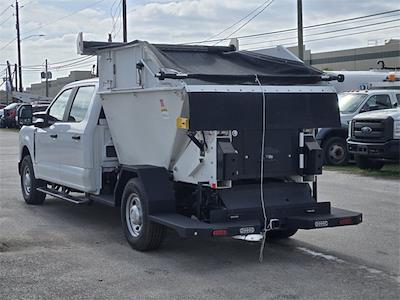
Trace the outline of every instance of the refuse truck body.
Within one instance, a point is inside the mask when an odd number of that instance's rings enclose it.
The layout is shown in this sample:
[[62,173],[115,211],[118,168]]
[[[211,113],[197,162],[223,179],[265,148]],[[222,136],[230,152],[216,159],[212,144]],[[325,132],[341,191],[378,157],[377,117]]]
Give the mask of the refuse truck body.
[[[35,114],[35,124],[21,128],[19,167],[23,197],[28,204],[42,204],[46,195],[80,204],[95,201],[120,208],[122,224],[127,240],[134,249],[149,250],[159,247],[167,228],[174,229],[181,237],[190,238],[228,236],[244,238],[264,233],[272,237],[289,237],[299,229],[312,229],[359,224],[362,220],[362,213],[331,207],[330,202],[317,201],[317,175],[322,174],[322,152],[313,134],[313,128],[332,127],[340,125],[337,93],[326,81],[335,79],[298,61],[237,50],[233,47],[215,46],[163,45],[139,41],[123,44],[117,43],[85,42],[81,37],[78,41],[79,53],[86,55],[96,55],[98,59],[99,78],[68,84],[55,98],[45,113]],[[20,124],[31,125],[33,116],[30,105],[23,105],[17,113]]]

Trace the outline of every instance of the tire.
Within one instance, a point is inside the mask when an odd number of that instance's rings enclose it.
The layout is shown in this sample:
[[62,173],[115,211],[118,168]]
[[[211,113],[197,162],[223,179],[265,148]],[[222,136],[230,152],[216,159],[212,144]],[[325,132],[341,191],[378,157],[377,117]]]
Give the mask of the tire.
[[38,205],[43,203],[47,194],[38,191],[37,188],[45,186],[46,184],[44,181],[36,179],[31,159],[32,158],[28,155],[23,158],[21,165],[20,173],[21,183],[21,188],[24,200],[27,204],[34,205]]
[[267,234],[267,238],[272,239],[283,239],[288,238],[294,235],[297,231],[297,229],[283,229],[281,230],[276,230],[268,231]]
[[323,149],[325,161],[326,164],[331,165],[338,166],[347,164],[348,162],[349,155],[346,140],[340,137],[332,137],[328,139],[323,143]]
[[355,156],[356,164],[360,169],[367,170],[381,170],[384,165],[384,163],[380,161],[369,159],[368,157],[360,156]]
[[126,184],[123,192],[121,204],[121,219],[124,233],[128,242],[133,249],[141,251],[147,251],[159,248],[163,240],[165,233],[165,227],[161,225],[148,220],[148,201],[142,187],[140,180],[136,178],[131,178]]

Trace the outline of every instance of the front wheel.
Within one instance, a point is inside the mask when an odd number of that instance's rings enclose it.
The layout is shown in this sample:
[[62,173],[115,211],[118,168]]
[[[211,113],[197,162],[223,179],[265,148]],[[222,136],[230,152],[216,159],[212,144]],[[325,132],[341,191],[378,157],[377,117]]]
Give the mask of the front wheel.
[[36,179],[35,176],[31,159],[32,158],[28,155],[23,158],[21,165],[20,173],[21,179],[21,187],[24,200],[27,204],[36,205],[41,204],[45,201],[46,194],[42,193],[37,190],[38,187],[45,186],[45,182],[41,180]]
[[328,165],[333,165],[335,166],[344,165],[348,163],[348,159],[349,155],[346,140],[340,137],[332,137],[323,143],[323,149],[325,161]]
[[127,240],[131,247],[137,250],[142,251],[154,250],[160,247],[164,236],[165,230],[164,226],[150,221],[148,219],[148,203],[139,179],[133,178],[128,181],[124,189],[121,205],[121,217],[124,233]]

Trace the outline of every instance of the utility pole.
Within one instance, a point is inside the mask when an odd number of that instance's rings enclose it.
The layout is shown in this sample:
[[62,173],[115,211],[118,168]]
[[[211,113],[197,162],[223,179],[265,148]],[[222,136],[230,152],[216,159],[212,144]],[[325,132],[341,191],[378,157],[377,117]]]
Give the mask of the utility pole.
[[298,36],[298,57],[302,60],[304,60],[303,43],[303,19],[302,4],[302,0],[297,0],[297,18]]
[[49,88],[48,79],[49,75],[48,77],[49,73],[48,75],[48,62],[46,58],[45,63],[45,71],[46,77],[45,77],[46,93],[46,97],[48,97],[49,93]]
[[14,75],[15,83],[14,85],[16,90],[18,89],[18,73],[17,64],[14,64],[14,71],[15,77]]
[[9,77],[10,75],[7,67],[6,70],[5,78],[3,78],[3,83],[5,79],[5,81],[6,99],[6,103],[8,106],[9,102],[9,85],[8,87]]
[[122,0],[122,9],[123,27],[123,42],[126,43],[127,43],[127,9],[126,0]]
[[17,0],[16,1],[15,7],[16,11],[16,22],[17,38],[17,42],[18,60],[18,65],[19,83],[19,91],[22,92],[23,92],[22,79],[22,74],[21,55],[20,33],[19,12],[19,5]]

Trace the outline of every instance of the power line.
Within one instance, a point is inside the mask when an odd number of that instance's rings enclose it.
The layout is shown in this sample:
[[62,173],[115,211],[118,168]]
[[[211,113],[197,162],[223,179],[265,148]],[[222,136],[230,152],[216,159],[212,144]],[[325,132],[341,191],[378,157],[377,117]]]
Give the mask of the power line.
[[[27,35],[29,33],[33,32],[46,26],[50,26],[56,23],[57,22],[69,17],[85,9],[89,8],[98,4],[105,1],[106,0],[101,0],[86,6],[80,9],[73,12],[51,22],[46,23],[39,26],[35,28],[24,33],[23,35]],[[17,38],[14,38],[1,47],[0,50],[2,50],[6,48],[14,42]]]
[[260,9],[267,3],[271,0],[266,0],[268,1],[265,1],[260,5],[254,9],[249,13],[245,16],[243,17],[239,20],[223,30],[216,34],[212,36],[207,39],[206,39],[202,42],[206,42],[209,40],[213,39],[218,36],[232,28],[240,23],[246,19],[254,13]]
[[[315,33],[304,35],[304,37],[314,36],[324,34],[334,33],[339,32],[362,28],[367,27],[385,24],[387,23],[391,23],[400,21],[400,19],[396,19],[398,20],[391,20],[385,21],[369,24],[362,25],[345,28],[333,30],[317,33]],[[254,45],[263,43],[268,42],[276,42],[280,41],[289,40],[297,38],[298,37],[293,37],[283,38],[271,40],[266,40],[266,41],[250,43],[242,44],[242,46]]]
[[[113,37],[115,38],[117,34],[116,32],[116,28],[117,24],[119,21],[121,17],[122,4],[122,0],[120,0],[118,4],[115,8],[114,14],[113,11],[113,7],[116,3],[117,0],[115,0],[111,8],[112,25],[112,28],[110,34],[114,33]],[[115,19],[116,15],[118,17]]]
[[[375,16],[383,15],[398,12],[400,12],[400,9],[395,9],[397,10],[392,10],[373,14],[350,18],[333,21],[328,22],[324,23],[320,23],[306,26],[304,26],[304,29],[307,29],[319,27],[336,24],[341,23],[358,20],[368,18]],[[236,38],[251,38],[260,36],[276,34],[289,32],[297,30],[297,26],[296,28],[285,29],[268,32],[259,33],[239,36],[234,37]],[[206,41],[209,42],[214,42],[226,40],[229,38],[225,38],[223,39],[217,39]],[[184,43],[187,44],[192,44],[205,43],[202,41],[196,41],[198,42],[194,42]]]
[[94,6],[103,2],[106,0],[99,0],[101,1],[96,1],[96,2],[81,8],[71,13],[52,21],[41,25],[35,28],[24,33],[24,35],[30,33],[47,26],[50,26],[62,20],[78,13],[81,11]]
[[93,56],[89,56],[91,57],[86,57],[79,61],[72,63],[59,66],[53,67],[49,66],[51,67],[48,68],[56,70],[59,69],[60,69],[64,67],[72,66],[76,66],[82,63],[82,62],[86,62],[88,60],[93,58]]
[[[224,40],[225,40],[231,37],[231,36],[239,31],[264,11],[275,1],[273,0],[271,0],[264,8],[254,15],[248,20],[238,28],[223,39]],[[213,45],[215,45],[219,44],[222,40],[220,40]]]
[[[375,29],[363,31],[358,32],[350,33],[339,35],[328,37],[315,39],[309,40],[305,40],[304,43],[308,43],[317,41],[333,39],[335,38],[342,37],[350,36],[367,33],[385,30],[390,29],[398,28],[400,26],[390,26],[388,27],[387,27]],[[251,47],[253,48],[248,48],[244,50],[246,51],[251,50],[260,49],[260,47]],[[291,44],[282,44],[285,46],[295,46],[298,44],[294,43],[289,43]],[[269,47],[273,47],[273,45],[272,45]]]
[[8,6],[3,10],[0,12],[0,16],[2,16],[7,10],[11,8],[11,5]]
[[0,23],[0,26],[4,24],[14,16],[12,15],[11,14],[8,18],[4,19],[4,21]]

